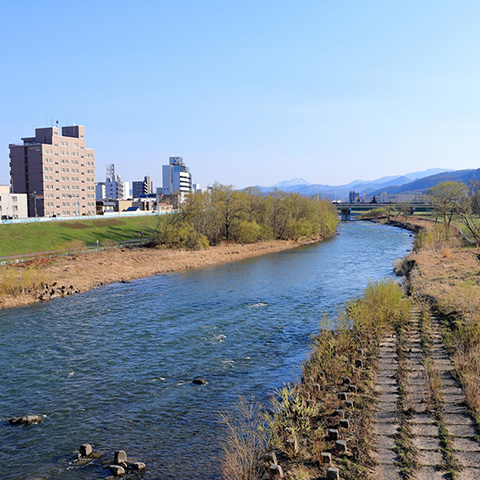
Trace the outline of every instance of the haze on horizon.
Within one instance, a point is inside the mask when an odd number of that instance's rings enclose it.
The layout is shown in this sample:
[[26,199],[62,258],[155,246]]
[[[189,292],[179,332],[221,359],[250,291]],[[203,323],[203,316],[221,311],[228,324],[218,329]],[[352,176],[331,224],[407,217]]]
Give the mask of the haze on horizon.
[[96,181],[104,180],[106,164],[113,163],[124,181],[139,180],[149,174],[157,187],[161,183],[161,167],[172,155],[181,155],[193,173],[194,182],[205,186],[216,181],[237,186],[270,185],[299,176],[311,183],[335,185],[439,167],[456,169],[479,168],[480,138],[480,65],[476,48],[480,43],[480,4],[474,0],[406,2],[312,0],[295,2],[266,0],[262,2],[182,1],[114,1],[53,4],[47,5],[30,0],[3,4],[0,28],[3,74],[0,78],[1,103],[0,128],[0,184],[9,184],[8,145],[34,133],[34,129],[58,120],[60,125],[84,124],[87,146],[96,150]]

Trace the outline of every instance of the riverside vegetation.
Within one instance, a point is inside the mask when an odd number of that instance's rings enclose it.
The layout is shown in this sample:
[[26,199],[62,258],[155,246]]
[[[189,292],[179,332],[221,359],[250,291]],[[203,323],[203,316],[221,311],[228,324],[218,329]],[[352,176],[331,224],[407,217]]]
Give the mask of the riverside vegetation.
[[[39,256],[25,263],[0,267],[0,307],[13,306],[45,300],[108,283],[190,268],[196,268],[273,252],[330,237],[335,233],[338,220],[334,207],[326,202],[277,191],[263,198],[259,190],[234,191],[232,187],[216,184],[210,193],[190,195],[176,213],[152,217],[108,219],[23,225],[4,225],[0,227],[0,242],[3,246],[3,238],[8,239],[5,245],[14,243],[11,229],[27,238],[32,252],[55,245],[54,258]],[[139,238],[143,234],[150,247],[113,249],[109,251],[92,251],[87,254],[82,254],[86,242],[94,244],[99,237],[103,247],[114,246],[114,241]],[[32,246],[36,235],[43,239],[40,247]],[[53,291],[50,286],[55,284],[64,287]]]
[[375,467],[373,426],[375,417],[375,397],[374,384],[380,340],[389,332],[399,329],[406,320],[410,309],[410,301],[393,281],[371,282],[360,299],[350,300],[332,322],[325,318],[320,332],[314,339],[313,350],[308,361],[304,364],[302,380],[299,384],[285,386],[277,392],[271,413],[263,413],[262,409],[242,398],[237,416],[223,414],[228,433],[224,448],[222,470],[225,479],[258,479],[270,473],[279,478],[304,479],[325,478],[332,463],[338,467],[342,479],[368,478],[369,472]]
[[298,194],[289,194],[279,191],[263,196],[259,189],[251,188],[241,191],[235,191],[232,186],[215,184],[209,193],[195,193],[188,196],[185,202],[181,204],[175,214],[164,217],[158,217],[156,225],[152,233],[152,244],[165,246],[171,248],[189,248],[194,249],[205,248],[222,242],[253,243],[266,240],[318,240],[330,237],[335,233],[338,219],[335,209],[330,203],[317,199],[303,197]]
[[[373,219],[404,226],[417,233],[413,252],[395,265],[398,274],[406,276],[404,283],[408,297],[392,282],[372,283],[367,289],[363,297],[348,303],[331,325],[325,324],[314,342],[314,349],[304,366],[301,383],[280,389],[269,412],[242,399],[239,410],[240,418],[249,410],[248,421],[239,431],[234,414],[222,416],[228,432],[222,464],[224,478],[229,480],[270,478],[311,479],[339,478],[344,479],[377,478],[375,449],[386,449],[374,435],[377,394],[375,388],[380,346],[384,351],[394,345],[396,360],[395,388],[396,410],[391,413],[395,444],[391,450],[396,457],[395,462],[379,466],[397,478],[431,478],[441,469],[440,478],[478,478],[480,459],[478,440],[480,423],[480,249],[465,245],[465,236],[453,226],[452,217],[441,223],[426,221],[408,215],[407,211],[399,212],[394,216],[384,210],[369,214]],[[415,440],[414,429],[421,430],[424,421],[436,435]],[[424,382],[412,383],[412,368],[426,376]],[[430,450],[429,442],[438,442],[438,450]],[[389,333],[393,333],[393,341],[381,342]],[[445,404],[444,395],[454,398],[454,403]],[[442,210],[437,207],[436,218],[443,218]],[[420,359],[416,358],[414,351],[422,352]],[[390,375],[383,373],[383,378],[390,379]],[[475,196],[468,201],[474,204]],[[464,397],[467,408],[461,403]],[[472,233],[472,228],[464,225]]]

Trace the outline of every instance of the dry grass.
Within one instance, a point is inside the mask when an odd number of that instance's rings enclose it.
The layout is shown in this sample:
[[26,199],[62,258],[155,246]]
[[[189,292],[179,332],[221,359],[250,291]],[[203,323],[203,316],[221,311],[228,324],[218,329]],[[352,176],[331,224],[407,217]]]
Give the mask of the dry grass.
[[[300,245],[293,241],[270,241],[256,244],[243,245],[231,244],[225,244],[200,251],[161,250],[142,248],[121,248],[70,255],[46,261],[44,257],[38,261],[49,283],[55,281],[60,285],[74,285],[76,290],[83,292],[102,284],[107,284],[124,280],[131,280],[169,272],[176,272],[190,269],[207,267],[238,260],[245,259],[298,247]],[[6,296],[0,295],[0,308],[5,308],[23,305],[38,301],[37,297],[30,295],[17,294]],[[0,267],[0,279],[4,275],[6,270],[11,267]]]
[[0,295],[15,295],[34,292],[44,288],[46,281],[45,272],[39,268],[29,267],[21,269],[12,267],[0,269]]
[[222,446],[223,454],[221,461],[221,468],[224,480],[255,480],[260,478],[263,465],[261,461],[268,437],[265,426],[265,418],[262,412],[262,408],[252,399],[247,399],[244,397],[240,397],[235,410],[221,413],[221,420],[226,428],[226,438]]
[[469,408],[474,418],[478,419],[480,415],[480,264],[480,248],[460,248],[451,244],[441,249],[424,249],[414,255],[416,266],[410,277],[413,290],[416,295],[429,299],[441,313],[450,319],[448,327],[444,333],[444,340],[451,350],[457,376],[464,390]]
[[441,254],[443,258],[451,258],[452,254],[452,252],[451,248],[448,247],[441,249],[440,254]]
[[64,244],[59,250],[59,252],[65,253],[74,252],[78,252],[83,250],[86,248],[86,244],[84,241],[78,240],[73,240]]

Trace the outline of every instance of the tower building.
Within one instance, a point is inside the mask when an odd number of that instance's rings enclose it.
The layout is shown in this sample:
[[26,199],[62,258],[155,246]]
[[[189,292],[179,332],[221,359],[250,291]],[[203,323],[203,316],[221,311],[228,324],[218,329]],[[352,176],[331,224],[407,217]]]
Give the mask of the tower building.
[[192,176],[189,170],[185,165],[182,157],[169,157],[169,165],[164,165],[162,169],[163,179],[163,195],[170,195],[176,193],[184,194],[192,192]]
[[26,193],[28,197],[28,213],[29,217],[95,215],[95,157],[94,150],[85,147],[84,127],[76,125],[62,127],[60,136],[58,127],[35,128],[35,136],[22,138],[23,144],[10,144],[10,169],[12,193]]

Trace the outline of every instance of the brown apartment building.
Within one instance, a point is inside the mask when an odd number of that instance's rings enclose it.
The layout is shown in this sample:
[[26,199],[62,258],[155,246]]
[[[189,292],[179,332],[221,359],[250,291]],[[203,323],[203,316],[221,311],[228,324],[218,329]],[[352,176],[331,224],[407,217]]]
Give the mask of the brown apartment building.
[[29,217],[42,216],[70,216],[95,215],[95,159],[94,150],[85,147],[84,126],[64,126],[60,136],[58,127],[36,128],[34,137],[22,138],[23,144],[10,144],[10,168],[12,193],[28,193],[28,213]]

